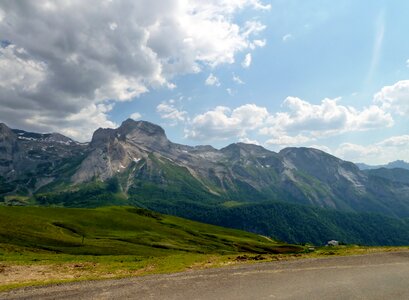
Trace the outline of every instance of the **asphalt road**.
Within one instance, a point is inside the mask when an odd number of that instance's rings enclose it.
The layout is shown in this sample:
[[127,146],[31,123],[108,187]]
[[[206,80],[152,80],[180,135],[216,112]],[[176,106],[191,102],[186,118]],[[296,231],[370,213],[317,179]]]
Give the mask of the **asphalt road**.
[[394,252],[359,256],[337,257],[255,264],[163,275],[158,275],[116,280],[92,281],[41,287],[26,288],[0,294],[0,299],[185,299],[297,299],[409,299],[409,252]]

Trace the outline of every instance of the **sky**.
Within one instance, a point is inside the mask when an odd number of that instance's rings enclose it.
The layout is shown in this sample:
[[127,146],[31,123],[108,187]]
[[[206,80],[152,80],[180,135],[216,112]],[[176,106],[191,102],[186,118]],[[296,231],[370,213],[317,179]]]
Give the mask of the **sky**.
[[150,121],[163,127],[169,139],[178,143],[192,145],[208,144],[221,148],[235,142],[255,143],[274,151],[289,147],[315,147],[349,161],[381,164],[400,159],[409,161],[409,76],[408,1],[341,0],[337,1],[311,0],[154,0],[25,1],[1,0],[0,5],[0,121],[11,127],[38,132],[59,132],[79,141],[89,141],[97,127],[117,127],[127,118]]

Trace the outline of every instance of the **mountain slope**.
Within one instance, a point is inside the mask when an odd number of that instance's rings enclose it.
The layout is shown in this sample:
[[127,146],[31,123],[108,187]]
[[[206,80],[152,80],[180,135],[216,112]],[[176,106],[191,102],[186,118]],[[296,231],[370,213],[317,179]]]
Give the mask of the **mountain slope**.
[[386,168],[380,168],[378,169],[373,169],[365,170],[364,172],[370,176],[381,178],[383,178],[389,181],[407,184],[409,184],[409,170],[401,168],[394,168],[390,169]]
[[69,178],[72,171],[81,161],[87,150],[87,145],[78,143],[62,135],[56,133],[50,134],[44,134],[32,133],[20,130],[13,130],[1,123],[0,126],[0,184],[1,182],[0,194],[18,194],[29,195],[44,186],[60,178]]
[[[350,211],[383,213],[392,216],[409,217],[409,183],[375,176],[360,171],[357,166],[316,149],[306,148],[288,148],[276,153],[255,145],[239,143],[230,145],[220,150],[207,146],[192,147],[173,143],[168,140],[163,129],[152,123],[127,119],[116,129],[98,129],[89,144],[83,145],[59,135],[45,135],[10,130],[3,124],[0,138],[2,166],[1,170],[3,195],[35,193],[43,203],[75,206],[79,203],[70,200],[76,192],[83,196],[98,195],[89,206],[98,206],[98,200],[104,198],[100,205],[127,203],[126,198],[130,196],[137,201],[143,200],[166,199],[170,201],[195,201],[218,204],[230,200],[241,202],[282,201]],[[108,193],[113,200],[109,202],[104,194]],[[80,206],[87,206],[85,199]],[[15,189],[6,189],[11,184]],[[17,178],[21,183],[16,185]],[[37,184],[32,183],[34,177]]]
[[13,249],[19,249],[23,252],[58,253],[81,255],[133,255],[141,257],[162,257],[177,253],[218,253],[222,254],[243,252],[264,253],[297,252],[301,251],[302,247],[288,245],[257,235],[242,231],[205,224],[165,215],[138,208],[124,207],[109,207],[94,209],[78,209],[35,207],[0,207],[0,255]]
[[409,186],[401,182],[380,182],[361,171],[352,163],[343,161],[319,150],[306,148],[287,148],[277,153],[270,151],[259,146],[240,143],[230,145],[220,150],[207,146],[192,147],[172,143],[167,138],[162,128],[149,122],[135,121],[128,119],[117,129],[100,129],[96,131],[90,144],[90,152],[72,178],[75,183],[82,183],[97,178],[103,181],[114,176],[118,177],[122,191],[144,197],[156,197],[158,193],[170,198],[190,200],[227,199],[248,202],[256,202],[268,200],[277,200],[352,211],[370,211],[388,214],[394,216],[409,216],[409,198],[406,194]]
[[180,202],[172,203],[158,200],[152,202],[148,201],[138,204],[148,206],[155,210],[170,214],[175,214],[187,218],[222,226],[240,229],[276,238],[291,243],[312,243],[316,245],[323,245],[328,241],[333,239],[350,244],[373,245],[409,245],[409,219],[399,219],[377,214],[347,212],[331,209],[325,209],[311,206],[278,202],[253,203],[229,205],[216,207],[197,203],[188,203]]

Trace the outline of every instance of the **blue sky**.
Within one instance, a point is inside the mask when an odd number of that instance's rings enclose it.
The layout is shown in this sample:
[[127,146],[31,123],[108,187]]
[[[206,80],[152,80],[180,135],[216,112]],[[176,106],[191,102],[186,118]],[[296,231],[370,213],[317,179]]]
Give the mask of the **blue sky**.
[[[116,127],[128,117],[150,121],[162,125],[172,141],[189,145],[210,144],[219,148],[238,141],[257,143],[275,151],[290,146],[316,147],[348,160],[377,164],[399,159],[409,160],[409,41],[407,37],[409,1],[290,1],[226,0],[200,1],[141,1],[108,1],[83,3],[79,1],[22,1],[20,7],[9,0],[0,4],[0,31],[5,33],[0,51],[0,68],[3,74],[0,96],[4,109],[0,113],[0,120],[14,127],[39,131],[60,131],[78,140],[88,140],[97,127]],[[69,11],[80,11],[79,15],[71,16]]]

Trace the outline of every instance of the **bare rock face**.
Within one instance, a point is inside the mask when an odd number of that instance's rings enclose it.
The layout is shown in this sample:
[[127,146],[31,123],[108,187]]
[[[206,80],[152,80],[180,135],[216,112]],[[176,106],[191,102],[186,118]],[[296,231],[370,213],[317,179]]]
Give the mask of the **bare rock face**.
[[143,158],[147,158],[150,152],[163,152],[169,149],[171,144],[167,138],[164,131],[161,127],[151,123],[142,121],[135,121],[131,119],[126,119],[118,129],[104,129],[100,128],[94,132],[90,146],[90,153],[87,158],[83,161],[78,171],[72,177],[73,183],[81,183],[89,181],[95,178],[99,179],[103,181],[127,170],[131,164],[139,161]]
[[85,153],[87,145],[78,143],[69,138],[57,133],[45,134],[27,132],[22,130],[11,129],[4,124],[0,124],[0,177],[14,187],[13,192],[18,190],[21,192],[30,193],[45,184],[52,182],[58,175],[59,171],[59,167],[67,165]]
[[4,124],[0,122],[0,172],[4,177],[8,177],[12,176],[13,168],[13,160],[14,154],[17,150],[17,137],[10,128],[9,128]]

